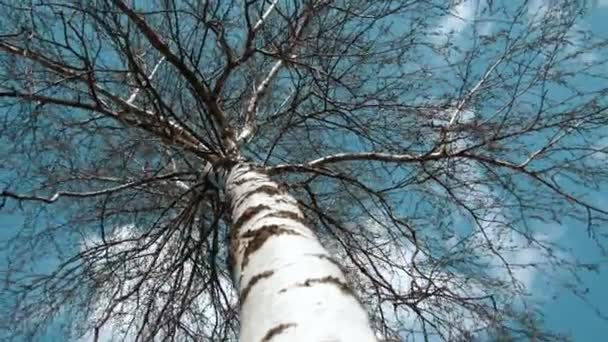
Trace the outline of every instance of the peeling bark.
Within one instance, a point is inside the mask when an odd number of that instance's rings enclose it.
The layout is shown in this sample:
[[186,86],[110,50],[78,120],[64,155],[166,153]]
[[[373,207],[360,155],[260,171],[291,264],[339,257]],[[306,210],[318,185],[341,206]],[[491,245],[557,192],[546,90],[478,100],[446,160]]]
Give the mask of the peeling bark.
[[245,342],[271,341],[316,341],[367,342],[376,341],[365,310],[349,286],[338,264],[322,246],[307,222],[295,199],[264,174],[247,164],[238,164],[231,169],[226,181],[226,188],[231,204],[233,226],[231,233],[231,261],[235,285],[240,294],[241,316],[240,341]]

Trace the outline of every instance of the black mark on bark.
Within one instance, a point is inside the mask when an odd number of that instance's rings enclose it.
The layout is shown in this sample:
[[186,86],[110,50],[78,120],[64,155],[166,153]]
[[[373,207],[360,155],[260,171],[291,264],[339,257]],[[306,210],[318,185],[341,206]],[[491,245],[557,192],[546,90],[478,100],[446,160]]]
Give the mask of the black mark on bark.
[[270,207],[264,204],[261,204],[256,206],[248,208],[241,214],[235,222],[232,227],[232,229],[238,232],[240,229],[242,225],[243,225],[254,216],[260,212],[264,210],[272,209]]
[[267,342],[269,341],[276,336],[281,334],[282,333],[287,329],[291,327],[295,327],[297,325],[294,323],[282,323],[270,329],[264,336],[261,341],[262,342]]
[[269,270],[256,275],[252,277],[248,284],[246,285],[242,292],[240,296],[240,302],[243,303],[255,284],[259,282],[260,280],[271,277],[274,273],[274,271],[270,270]]
[[309,255],[320,259],[325,260],[331,263],[337,267],[342,271],[342,267],[335,259],[328,255],[324,254],[307,254]]
[[241,266],[242,271],[249,261],[249,256],[259,249],[272,237],[281,235],[285,234],[290,235],[303,235],[298,232],[292,229],[287,228],[277,225],[266,225],[252,231],[248,231],[242,234],[241,238],[252,238],[247,244],[247,246],[244,252],[243,259]]
[[290,288],[305,287],[311,287],[320,284],[326,284],[335,286],[342,292],[347,295],[355,296],[353,292],[347,284],[336,277],[332,276],[328,276],[320,278],[312,278],[305,281],[301,283],[297,283],[293,286],[289,288],[280,289],[279,293],[287,292]]
[[284,193],[275,185],[266,184],[249,191],[242,195],[238,198],[236,198],[232,206],[233,209],[239,206],[248,198],[253,195],[261,193],[272,196],[280,195]]

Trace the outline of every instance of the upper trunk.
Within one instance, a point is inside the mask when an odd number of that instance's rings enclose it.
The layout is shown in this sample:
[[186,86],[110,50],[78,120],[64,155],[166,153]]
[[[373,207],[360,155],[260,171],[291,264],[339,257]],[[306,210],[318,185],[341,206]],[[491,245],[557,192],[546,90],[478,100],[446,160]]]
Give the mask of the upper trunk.
[[362,342],[376,341],[366,313],[347,283],[338,263],[328,254],[306,222],[296,200],[265,175],[246,164],[239,164],[233,167],[226,180],[226,187],[231,203],[232,217],[231,248],[233,275],[240,297],[241,325],[240,342],[283,341],[297,342],[302,341]]

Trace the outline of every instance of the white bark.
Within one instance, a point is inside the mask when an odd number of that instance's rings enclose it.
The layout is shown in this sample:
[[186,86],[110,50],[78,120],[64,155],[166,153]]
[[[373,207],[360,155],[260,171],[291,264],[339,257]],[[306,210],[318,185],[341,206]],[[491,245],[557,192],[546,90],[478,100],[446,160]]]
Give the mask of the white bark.
[[245,164],[239,164],[232,169],[226,181],[226,189],[231,200],[233,224],[231,238],[231,249],[233,274],[240,297],[241,342],[277,342],[281,341],[298,342],[368,342],[376,340],[365,311],[350,288],[337,262],[330,257],[306,222],[294,198],[281,189],[264,174]]

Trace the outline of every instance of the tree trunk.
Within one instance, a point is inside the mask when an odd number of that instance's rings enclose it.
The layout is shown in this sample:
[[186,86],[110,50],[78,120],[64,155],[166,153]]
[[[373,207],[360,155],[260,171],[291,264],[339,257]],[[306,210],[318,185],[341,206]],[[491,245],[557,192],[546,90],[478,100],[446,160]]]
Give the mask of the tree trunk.
[[338,264],[323,247],[306,221],[294,198],[284,191],[267,176],[248,164],[237,164],[230,172],[226,181],[226,188],[231,204],[233,225],[231,233],[231,263],[235,284],[240,297],[241,342],[287,341],[294,342],[367,342],[376,340],[365,311],[348,284]]

